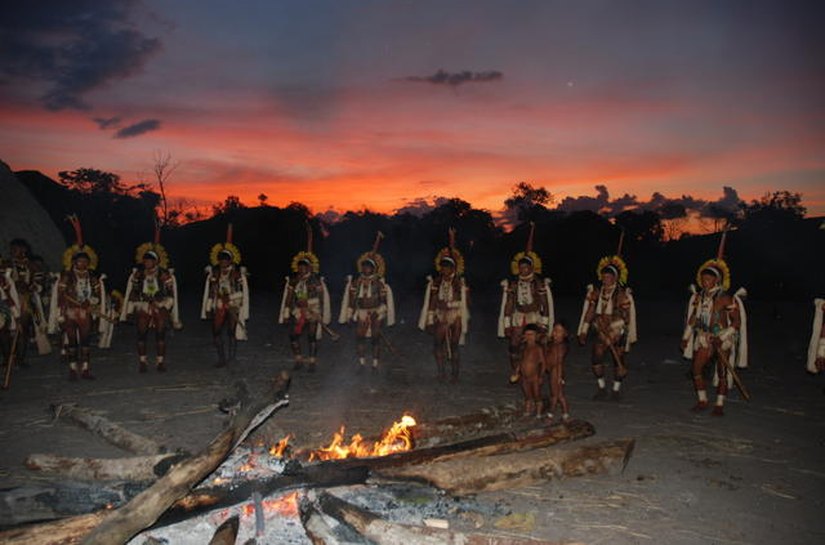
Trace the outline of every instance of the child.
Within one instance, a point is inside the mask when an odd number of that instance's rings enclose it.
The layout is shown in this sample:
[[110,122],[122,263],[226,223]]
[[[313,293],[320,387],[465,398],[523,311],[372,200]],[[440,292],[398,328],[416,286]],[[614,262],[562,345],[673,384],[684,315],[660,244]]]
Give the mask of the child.
[[529,324],[524,327],[522,356],[519,365],[519,374],[522,388],[525,398],[524,416],[533,414],[541,418],[543,406],[541,394],[542,381],[546,370],[545,355],[543,347],[538,342],[539,327],[535,324]]
[[564,394],[563,388],[564,384],[564,360],[567,354],[569,346],[568,341],[568,331],[566,325],[562,322],[556,322],[553,327],[549,336],[549,341],[545,353],[546,369],[550,376],[550,389],[551,393],[550,410],[548,416],[552,421],[553,417],[552,410],[553,412],[560,403],[562,412],[562,421],[569,421],[569,406]]

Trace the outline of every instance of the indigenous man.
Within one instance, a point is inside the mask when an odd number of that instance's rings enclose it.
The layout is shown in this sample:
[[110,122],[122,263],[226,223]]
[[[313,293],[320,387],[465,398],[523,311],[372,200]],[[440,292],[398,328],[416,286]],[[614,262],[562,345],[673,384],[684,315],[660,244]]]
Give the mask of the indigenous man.
[[19,334],[17,327],[17,317],[19,314],[19,301],[14,282],[9,268],[4,269],[0,269],[0,360],[3,365],[7,365],[11,360],[11,353],[14,337]]
[[538,327],[537,333],[538,341],[542,343],[547,332],[554,322],[554,307],[549,278],[541,278],[542,261],[533,250],[534,225],[531,221],[526,250],[515,255],[511,262],[511,270],[513,278],[501,282],[503,290],[498,325],[498,337],[507,337],[511,371],[510,382],[519,381],[518,369],[521,358],[523,328],[530,323]]
[[[322,338],[324,328],[331,322],[331,307],[329,293],[323,277],[319,275],[321,263],[312,250],[312,228],[307,224],[307,250],[300,252],[294,256],[291,265],[292,275],[286,278],[278,319],[279,324],[287,323],[289,328],[289,340],[294,359],[294,369],[298,370],[307,364],[309,372],[314,372],[317,364],[318,341]],[[302,351],[301,337],[306,337],[307,355]]]
[[[241,265],[241,252],[232,242],[232,225],[228,224],[226,242],[214,244],[210,253],[210,264],[205,268],[206,275],[201,312],[201,319],[211,319],[213,342],[217,352],[218,360],[215,367],[223,367],[235,360],[237,340],[247,340],[246,323],[249,317],[249,308],[250,302],[246,268]],[[224,331],[228,340],[228,360],[223,338]]]
[[49,321],[50,331],[57,331],[58,325],[63,337],[69,369],[69,381],[77,380],[78,376],[91,380],[95,378],[90,369],[90,340],[95,329],[100,327],[99,318],[100,310],[106,307],[106,294],[102,276],[96,273],[98,258],[94,250],[83,242],[82,234],[79,221],[76,216],[70,216],[75,232],[77,242],[65,251],[63,257],[64,268],[53,288],[53,294],[50,301],[51,308]]
[[120,320],[125,321],[130,315],[134,315],[137,329],[138,371],[142,373],[148,372],[147,339],[150,331],[154,332],[156,344],[156,356],[155,365],[158,372],[165,372],[166,333],[169,326],[180,329],[176,278],[173,269],[168,269],[169,259],[166,250],[158,241],[160,231],[156,231],[155,241],[142,244],[137,248],[135,258],[138,266],[133,269],[128,280]]
[[814,300],[815,311],[811,337],[808,350],[807,364],[806,368],[809,372],[814,374],[825,371],[825,323],[823,323],[823,310],[825,310],[825,299],[818,298]]
[[50,347],[46,333],[46,324],[41,297],[44,287],[44,272],[31,258],[30,246],[26,240],[18,238],[11,241],[10,246],[11,257],[9,266],[18,296],[20,305],[18,322],[19,336],[16,346],[16,363],[21,366],[27,366],[26,358],[30,341],[36,339],[39,352],[43,354],[50,352]]
[[746,314],[742,298],[746,292],[742,288],[732,295],[728,293],[730,286],[730,270],[723,258],[724,244],[727,233],[723,233],[716,259],[707,260],[698,270],[696,277],[699,287],[691,286],[691,294],[686,315],[686,323],[681,343],[684,357],[692,360],[693,383],[698,399],[692,410],[698,412],[708,408],[708,398],[703,372],[710,363],[714,366],[714,382],[717,387],[717,399],[712,411],[713,416],[724,415],[724,402],[735,373],[735,367],[747,368],[747,355]]
[[621,400],[621,385],[627,374],[625,356],[637,339],[635,302],[630,289],[626,286],[628,275],[628,269],[620,254],[623,237],[620,237],[619,248],[616,254],[602,258],[597,267],[597,274],[601,282],[599,287],[588,285],[578,329],[578,340],[580,345],[584,346],[591,328],[596,333],[592,351],[592,371],[597,381],[597,390],[592,399],[603,400],[607,398],[605,371],[605,358],[613,359],[614,377],[611,396],[614,401]]
[[446,380],[446,366],[449,361],[451,369],[450,381],[454,383],[458,381],[460,367],[459,346],[464,345],[469,320],[468,299],[468,288],[463,277],[464,269],[464,258],[455,247],[455,231],[451,228],[449,232],[450,245],[440,250],[435,259],[435,268],[439,275],[435,278],[429,277],[422,309],[419,320],[419,328],[432,334],[434,339],[434,352],[439,380]]
[[393,293],[385,278],[386,265],[384,259],[378,252],[378,246],[383,236],[382,232],[378,232],[372,250],[363,254],[358,258],[357,263],[360,273],[355,279],[348,275],[338,322],[344,324],[350,321],[356,321],[356,348],[360,369],[366,366],[366,351],[368,340],[371,344],[373,370],[378,370],[383,325],[392,326],[395,322],[395,311]]

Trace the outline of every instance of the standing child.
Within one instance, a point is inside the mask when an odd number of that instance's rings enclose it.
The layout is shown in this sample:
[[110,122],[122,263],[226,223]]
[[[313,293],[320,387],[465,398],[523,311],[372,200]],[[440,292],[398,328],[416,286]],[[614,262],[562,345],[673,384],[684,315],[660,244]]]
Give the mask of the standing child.
[[542,416],[543,403],[541,394],[543,377],[546,371],[546,365],[544,349],[538,342],[539,327],[532,323],[524,327],[522,335],[524,345],[522,351],[522,355],[519,365],[519,372],[522,390],[525,398],[524,416],[535,414],[537,418]]
[[569,347],[567,326],[563,322],[556,322],[551,331],[545,355],[546,367],[550,377],[550,386],[551,398],[548,416],[552,421],[553,412],[560,403],[562,412],[562,421],[569,421],[569,406],[564,393],[564,363]]

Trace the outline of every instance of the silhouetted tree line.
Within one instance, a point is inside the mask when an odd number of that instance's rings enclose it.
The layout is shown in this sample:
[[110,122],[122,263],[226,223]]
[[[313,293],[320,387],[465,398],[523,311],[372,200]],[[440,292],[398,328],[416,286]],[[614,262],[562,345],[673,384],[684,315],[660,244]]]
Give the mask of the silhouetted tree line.
[[[212,244],[225,240],[227,224],[233,223],[233,242],[242,250],[253,290],[279,292],[294,254],[306,248],[306,224],[312,228],[314,247],[333,293],[340,293],[347,274],[354,274],[358,256],[371,248],[378,230],[386,235],[379,250],[388,262],[388,279],[399,296],[420,292],[428,274],[433,274],[435,252],[448,243],[448,227],[457,228],[457,246],[466,259],[468,281],[476,294],[498,292],[500,280],[509,274],[510,258],[525,247],[530,221],[536,225],[534,248],[544,261],[544,273],[551,277],[556,295],[581,295],[587,284],[595,281],[595,268],[600,257],[615,252],[621,230],[625,231],[623,254],[630,268],[630,282],[638,296],[683,299],[700,263],[715,255],[720,234],[687,236],[664,242],[664,220],[685,214],[670,204],[658,210],[626,210],[611,217],[591,211],[564,212],[550,207],[552,194],[524,183],[515,186],[506,211],[512,227],[509,233],[496,224],[491,213],[454,197],[418,215],[407,213],[388,215],[367,211],[347,213],[331,224],[298,202],[284,207],[269,206],[265,195],[259,196],[259,206],[245,207],[235,195],[214,207],[212,218],[163,229],[162,241],[170,252],[182,289],[199,291]],[[800,194],[778,191],[747,204],[724,220],[734,227],[728,236],[726,256],[732,268],[734,288],[744,284],[753,298],[806,298],[823,293],[825,234],[820,219],[805,219]],[[88,243],[97,249],[101,259],[100,269],[109,275],[113,287],[122,287],[133,264],[135,247],[153,237],[156,210],[161,197],[145,186],[126,186],[98,171],[83,169],[62,174],[60,184],[35,171],[17,172],[71,243],[74,235],[64,216],[74,212],[81,218]],[[89,175],[103,182],[89,184]]]

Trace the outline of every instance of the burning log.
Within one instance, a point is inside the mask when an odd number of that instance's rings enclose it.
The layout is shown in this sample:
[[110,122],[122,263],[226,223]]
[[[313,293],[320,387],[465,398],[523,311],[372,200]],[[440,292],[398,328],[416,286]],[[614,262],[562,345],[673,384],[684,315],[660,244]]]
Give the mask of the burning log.
[[186,495],[189,490],[213,471],[251,430],[279,407],[288,403],[285,399],[289,381],[289,375],[283,372],[273,383],[271,388],[262,399],[252,400],[244,385],[239,393],[240,408],[228,425],[203,451],[173,467],[167,474],[116,511],[86,537],[83,543],[87,545],[102,545],[124,542],[145,528],[152,525],[173,503]]
[[469,534],[438,528],[414,526],[387,521],[372,513],[323,491],[317,498],[320,511],[347,526],[377,545],[405,545],[412,543],[419,545],[559,545],[558,542],[539,541],[534,539],[473,533]]
[[87,458],[71,458],[58,456],[50,454],[33,454],[27,457],[24,464],[28,469],[73,480],[85,480],[146,482],[152,481],[165,474],[171,466],[185,458],[186,454],[176,453],[168,453],[144,456],[109,459]]
[[[384,477],[384,470],[392,468],[508,453],[544,447],[591,436],[594,432],[592,425],[583,421],[571,421],[568,425],[541,428],[519,433],[510,432],[439,446],[413,450],[376,458],[351,458],[304,465],[293,461],[282,474],[259,480],[199,487],[173,503],[152,525],[158,527],[176,523],[211,509],[226,507],[247,501],[256,492],[266,496],[290,489],[327,487],[365,483],[372,477]],[[0,524],[10,525],[39,520],[48,520],[90,512],[108,505],[118,507],[131,500],[145,488],[146,484],[130,483],[126,486],[90,487],[81,483],[61,483],[24,491],[28,501],[10,500],[11,492],[5,492],[7,508],[0,507]]]
[[127,451],[140,455],[152,455],[164,453],[166,449],[152,440],[132,432],[101,416],[94,414],[89,410],[73,404],[51,406],[56,418],[65,417],[69,419],[114,445]]
[[623,471],[632,453],[635,442],[632,438],[578,446],[569,446],[554,448],[544,448],[528,452],[504,454],[479,458],[469,458],[455,459],[419,465],[382,469],[376,472],[378,477],[395,480],[409,480],[427,483],[454,495],[460,495],[525,486],[541,481],[563,476],[577,476],[599,473],[617,473]]
[[173,505],[157,522],[157,526],[168,525],[191,517],[198,513],[220,507],[226,507],[247,500],[257,491],[265,497],[284,490],[299,488],[317,488],[365,483],[371,476],[385,478],[390,468],[420,467],[430,467],[437,462],[470,458],[477,458],[482,465],[495,454],[517,452],[549,446],[592,436],[595,432],[591,424],[584,421],[571,421],[568,425],[532,430],[521,434],[507,433],[446,445],[402,452],[380,457],[333,460],[303,466],[297,463],[282,474],[267,479],[225,485],[200,487]]

